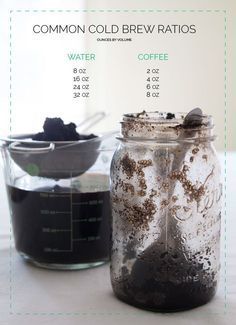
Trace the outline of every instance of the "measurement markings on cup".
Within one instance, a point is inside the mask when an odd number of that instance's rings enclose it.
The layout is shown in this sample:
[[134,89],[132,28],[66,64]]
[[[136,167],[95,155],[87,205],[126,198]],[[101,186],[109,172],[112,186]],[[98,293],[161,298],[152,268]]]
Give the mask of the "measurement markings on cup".
[[[45,234],[45,243],[47,246],[43,248],[44,252],[53,253],[69,253],[73,252],[73,239],[72,241],[73,233],[73,220],[71,204],[72,200],[72,193],[50,193],[40,192],[39,194],[41,198],[55,199],[56,205],[60,206],[61,200],[67,199],[71,200],[68,203],[69,210],[59,210],[50,209],[50,204],[48,209],[40,209],[40,213],[42,217],[46,217],[45,221],[45,225],[43,225],[42,229],[42,233]],[[68,233],[70,233],[70,237],[68,238],[70,242],[70,248],[66,249],[62,248],[54,247],[51,246],[59,246],[62,237],[66,239]],[[66,223],[69,215],[70,217],[70,227],[67,226],[63,228],[58,228],[57,219],[59,223],[64,223],[64,215]],[[54,245],[51,245],[53,241]],[[57,225],[55,228],[55,224]],[[49,224],[52,223],[53,225]],[[63,233],[65,234],[64,237]]]
[[[81,218],[77,218],[73,219],[73,222],[75,225],[79,223],[83,224],[88,224],[88,223],[92,224],[103,221],[102,220],[102,217],[101,217],[87,216],[89,217]],[[84,206],[89,207],[101,204],[103,204],[103,200],[85,200],[87,201],[73,202],[72,203],[72,207],[79,208]],[[87,237],[83,237],[73,238],[73,242],[83,242],[88,241],[86,242],[99,240],[101,239],[100,236],[85,236]]]
[[[99,216],[90,215],[94,213],[94,212],[84,215],[83,211],[87,211],[87,208],[92,209],[100,206],[104,203],[103,199],[84,199],[83,194],[74,195],[72,191],[73,188],[71,183],[70,192],[66,193],[47,193],[43,192],[39,194],[43,199],[40,212],[42,219],[42,231],[44,238],[44,251],[50,253],[62,253],[66,252],[70,253],[77,251],[79,242],[88,242],[101,240],[100,238],[96,233],[92,234],[92,233],[89,234],[83,231],[91,224],[92,229],[96,229],[96,224],[101,223],[103,218]],[[45,199],[48,199],[47,204],[45,204]]]

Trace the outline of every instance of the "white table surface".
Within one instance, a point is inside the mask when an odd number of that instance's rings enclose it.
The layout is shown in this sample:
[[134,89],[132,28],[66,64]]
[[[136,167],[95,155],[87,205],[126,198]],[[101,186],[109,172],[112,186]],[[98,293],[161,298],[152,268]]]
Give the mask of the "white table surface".
[[[222,238],[221,281],[216,297],[208,304],[190,311],[167,314],[154,313],[137,309],[121,302],[115,298],[112,292],[109,276],[109,264],[94,269],[79,271],[52,271],[37,268],[24,263],[15,251],[13,246],[10,250],[9,215],[2,174],[0,178],[1,191],[0,196],[0,305],[0,325],[27,324],[76,324],[90,325],[97,324],[120,324],[125,325],[135,321],[135,325],[144,324],[173,324],[177,325],[192,324],[236,324],[236,222],[234,214],[236,210],[236,190],[234,186],[236,182],[236,153],[227,153],[227,165],[226,174],[227,178],[226,189],[226,219],[223,212],[222,225]],[[224,175],[224,158],[221,154],[223,177]]]

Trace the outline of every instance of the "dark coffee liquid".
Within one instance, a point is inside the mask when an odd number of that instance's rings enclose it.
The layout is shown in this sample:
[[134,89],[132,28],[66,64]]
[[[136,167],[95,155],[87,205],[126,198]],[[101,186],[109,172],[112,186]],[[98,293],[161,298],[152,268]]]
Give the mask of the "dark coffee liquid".
[[52,189],[46,188],[42,188],[32,191],[23,190],[8,185],[7,189],[11,211],[13,229],[16,249],[32,258],[38,262],[45,263],[65,264],[90,263],[108,260],[109,254],[110,226],[110,218],[111,214],[110,205],[110,196],[109,191],[83,193],[75,192],[70,193],[70,189],[57,186]]

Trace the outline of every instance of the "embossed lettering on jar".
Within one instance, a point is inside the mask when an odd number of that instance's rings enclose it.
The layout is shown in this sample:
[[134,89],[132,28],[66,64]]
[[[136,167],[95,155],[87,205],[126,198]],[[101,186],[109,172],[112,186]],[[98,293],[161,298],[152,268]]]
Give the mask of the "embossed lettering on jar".
[[220,223],[222,186],[220,182],[220,169],[213,143],[215,138],[212,134],[213,125],[211,116],[201,115],[197,121],[191,121],[185,113],[172,114],[162,113],[148,113],[144,112],[139,114],[125,114],[121,123],[120,145],[114,154],[111,171],[112,227],[111,280],[114,293],[120,299],[130,304],[147,309],[165,311],[179,310],[192,308],[206,303],[215,295],[217,285],[220,265]]

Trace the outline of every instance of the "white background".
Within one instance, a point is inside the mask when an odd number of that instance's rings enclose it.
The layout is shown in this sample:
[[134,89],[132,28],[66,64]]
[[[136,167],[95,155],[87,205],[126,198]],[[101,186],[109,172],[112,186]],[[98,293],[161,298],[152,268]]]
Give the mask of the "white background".
[[[234,190],[235,184],[235,156],[228,153],[225,175],[227,179],[226,189],[227,218],[223,217],[222,224],[223,235],[222,250],[222,274],[226,271],[226,279],[223,275],[222,285],[226,281],[227,293],[227,309],[225,315],[214,303],[206,306],[207,310],[205,314],[202,308],[184,313],[168,315],[162,315],[145,312],[137,312],[131,317],[129,306],[121,304],[111,295],[106,296],[108,300],[95,295],[94,305],[96,309],[96,300],[100,308],[103,301],[107,313],[103,315],[89,313],[85,315],[43,315],[32,315],[37,297],[49,310],[52,306],[48,302],[53,300],[57,307],[63,305],[66,310],[66,303],[72,301],[75,308],[79,304],[78,298],[80,293],[77,289],[85,279],[75,275],[70,284],[76,291],[65,291],[65,286],[68,290],[67,279],[64,284],[60,282],[62,290],[58,293],[58,287],[55,294],[50,290],[45,290],[45,283],[50,283],[51,274],[45,281],[43,288],[40,283],[44,278],[38,278],[40,271],[31,273],[30,278],[32,282],[28,282],[25,276],[29,276],[29,269],[25,268],[22,274],[22,266],[16,269],[17,264],[14,265],[14,278],[17,283],[17,292],[18,310],[22,311],[23,315],[9,315],[9,260],[8,213],[3,181],[2,177],[0,183],[2,188],[0,208],[1,248],[0,280],[2,285],[0,291],[1,309],[0,314],[1,324],[50,324],[54,322],[58,324],[129,324],[133,322],[140,324],[152,323],[171,324],[234,324],[235,320],[236,301],[235,294],[235,237],[236,239]],[[235,121],[235,102],[236,96],[232,89],[236,82],[235,77],[235,37],[233,33],[235,29],[236,15],[235,2],[230,0],[211,0],[207,1],[203,0],[194,1],[190,0],[180,1],[169,0],[163,1],[155,0],[131,1],[123,0],[94,0],[85,2],[80,0],[75,1],[41,0],[43,1],[15,0],[0,0],[0,36],[1,42],[0,65],[1,69],[0,80],[0,133],[9,132],[9,9],[52,9],[56,8],[63,9],[93,8],[144,8],[177,9],[181,8],[198,9],[214,9],[227,10],[227,124],[226,141],[227,149],[234,150],[236,134]],[[224,137],[223,128],[218,126],[223,124],[222,115],[223,107],[217,106],[217,108],[211,105],[219,132],[220,140],[217,145],[219,149],[224,149]],[[107,303],[122,309],[121,315],[114,315],[111,311],[106,309]],[[104,288],[104,284],[99,282],[103,278],[103,268],[100,273],[97,289]],[[218,293],[221,308],[224,300],[224,289]],[[107,119],[107,123],[100,127],[104,129],[112,124]],[[32,290],[32,295],[23,295],[25,286],[27,294]],[[38,296],[38,291],[34,291],[35,286],[42,294]],[[86,288],[88,281],[84,287],[85,292],[89,292]],[[110,287],[106,286],[106,290],[110,292]],[[29,315],[25,315],[26,310],[29,310]],[[216,71],[215,80],[219,77]],[[108,271],[104,270],[107,279]],[[223,161],[223,175],[225,166]],[[208,35],[208,41],[212,37]],[[223,89],[220,89],[221,97]]]
[[[139,42],[139,47],[155,52],[170,52],[170,59],[168,63],[160,63],[161,73],[161,98],[155,101],[146,100],[144,93],[144,74],[140,63],[135,62],[135,56],[138,50],[135,46],[127,49],[128,45],[120,46],[100,45],[86,37],[86,50],[92,49],[100,55],[99,62],[92,68],[93,72],[92,80],[94,91],[90,101],[72,101],[70,95],[70,69],[63,57],[66,51],[65,44],[70,49],[84,48],[79,39],[67,37],[63,39],[63,43],[56,38],[52,39],[44,37],[44,41],[39,42],[32,35],[27,35],[29,21],[36,22],[38,14],[13,13],[12,66],[12,114],[11,127],[13,131],[20,132],[35,128],[41,128],[45,115],[59,115],[67,120],[81,121],[85,117],[98,110],[105,110],[111,116],[98,125],[98,130],[111,129],[117,129],[122,113],[130,111],[139,111],[143,109],[186,111],[199,105],[206,113],[213,115],[216,127],[216,132],[219,137],[216,146],[223,150],[225,146],[224,131],[224,15],[222,10],[227,9],[227,51],[226,55],[228,71],[233,71],[232,61],[234,50],[232,39],[233,21],[233,12],[232,1],[131,1],[127,2],[107,1],[42,1],[36,5],[31,1],[24,1],[20,2],[1,0],[1,38],[5,45],[1,52],[0,63],[2,73],[0,77],[1,105],[0,134],[9,132],[9,9],[72,9],[85,8],[89,9],[104,8],[147,9],[151,8],[164,9],[218,9],[222,12],[178,13],[159,13],[151,18],[145,18],[145,14],[128,14],[117,17],[116,13],[85,14],[83,18],[87,23],[119,20],[124,21],[128,15],[130,21],[139,22],[141,15],[141,20],[169,23],[195,23],[198,28],[197,34],[192,37],[184,36],[158,37],[155,42],[147,38]],[[235,148],[233,121],[232,117],[235,99],[235,94],[230,91],[235,77],[231,72],[227,74],[227,149]],[[53,22],[59,16],[51,12],[49,20]],[[135,66],[138,65],[138,74],[131,73]],[[29,121],[22,124],[22,116]]]

